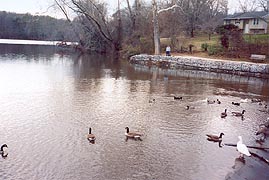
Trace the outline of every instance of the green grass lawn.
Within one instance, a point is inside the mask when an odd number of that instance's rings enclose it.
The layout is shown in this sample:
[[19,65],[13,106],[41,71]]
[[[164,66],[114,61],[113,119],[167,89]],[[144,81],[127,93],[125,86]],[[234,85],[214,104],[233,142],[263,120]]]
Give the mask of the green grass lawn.
[[[197,36],[193,38],[187,37],[177,37],[176,45],[175,49],[179,49],[182,47],[188,48],[190,44],[194,45],[193,50],[200,51],[202,50],[201,47],[202,44],[206,43],[209,45],[215,45],[219,44],[219,35],[214,34],[214,35],[211,36],[210,41],[208,35],[203,35]],[[244,40],[249,43],[250,43],[269,44],[269,34],[264,34],[250,35],[246,34],[248,35],[243,35]],[[161,38],[161,47],[164,48],[168,45],[171,45],[171,41],[170,38]]]
[[253,34],[251,35],[243,35],[244,40],[249,43],[265,43],[269,44],[269,34]]

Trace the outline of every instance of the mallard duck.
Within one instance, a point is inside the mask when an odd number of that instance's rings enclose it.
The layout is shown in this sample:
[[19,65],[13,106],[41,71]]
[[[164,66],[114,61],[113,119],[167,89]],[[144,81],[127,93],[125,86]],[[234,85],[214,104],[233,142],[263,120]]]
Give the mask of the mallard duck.
[[222,141],[222,137],[224,134],[225,133],[220,133],[220,135],[218,136],[216,135],[206,134],[207,138],[208,136],[207,140],[210,141],[218,142]]
[[251,155],[246,145],[244,143],[243,145],[242,137],[240,136],[238,136],[239,140],[237,143],[237,149],[240,153],[240,157],[244,158],[244,155],[248,156],[252,156]]
[[91,128],[89,128],[89,134],[87,135],[87,139],[90,141],[95,141],[96,137],[95,139],[95,135],[91,133]]
[[186,108],[186,110],[193,109],[195,109],[195,107],[187,105]]
[[174,96],[174,100],[182,100],[183,98],[182,97]]
[[242,117],[246,111],[244,110],[243,109],[242,113],[238,112],[233,112],[231,113],[235,116],[241,116]]
[[236,102],[232,102],[233,105],[240,106],[240,103]]
[[251,99],[252,104],[253,103],[258,103],[262,101],[259,99]]
[[125,136],[128,138],[140,139],[142,135],[142,134],[135,132],[129,132],[129,128],[128,127],[124,128],[126,129]]
[[217,104],[221,104],[221,102],[218,98],[217,100]]
[[225,118],[227,115],[227,109],[225,109],[225,111],[221,113],[221,118]]
[[210,104],[214,104],[215,102],[215,100],[207,100],[207,103]]

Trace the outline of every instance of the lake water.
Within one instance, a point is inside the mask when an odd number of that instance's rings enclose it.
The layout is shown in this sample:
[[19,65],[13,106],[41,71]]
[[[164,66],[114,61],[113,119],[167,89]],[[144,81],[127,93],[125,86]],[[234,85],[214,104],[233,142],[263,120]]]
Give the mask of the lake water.
[[[0,179],[11,180],[41,179],[56,180],[62,179],[75,180],[93,179],[98,180],[146,180],[152,179],[161,180],[173,180],[177,179],[192,180],[209,180],[224,179],[227,173],[231,172],[236,159],[239,155],[235,148],[226,146],[219,148],[217,143],[207,142],[205,134],[218,134],[224,131],[223,143],[238,143],[238,134],[242,136],[245,144],[254,145],[257,138],[255,134],[259,124],[266,121],[269,114],[264,112],[264,107],[256,103],[251,103],[251,98],[260,99],[263,104],[269,104],[269,80],[195,71],[180,71],[151,68],[129,64],[125,61],[117,61],[112,58],[99,55],[81,55],[74,53],[59,52],[54,47],[46,46],[0,45],[0,144],[7,143],[8,156],[0,159]],[[126,140],[124,135],[126,126],[143,134],[142,141]],[[86,138],[90,126],[96,137],[95,144],[89,143]],[[231,115],[232,111],[241,111],[246,110],[244,121]],[[221,100],[221,104],[207,104],[206,99]],[[227,107],[228,115],[225,119],[220,119],[220,114]],[[173,95],[184,97],[182,101],[174,100]],[[241,106],[235,106],[230,103],[242,101]],[[195,109],[185,110],[186,105],[194,106]],[[153,98],[157,100],[153,103],[149,103]]]

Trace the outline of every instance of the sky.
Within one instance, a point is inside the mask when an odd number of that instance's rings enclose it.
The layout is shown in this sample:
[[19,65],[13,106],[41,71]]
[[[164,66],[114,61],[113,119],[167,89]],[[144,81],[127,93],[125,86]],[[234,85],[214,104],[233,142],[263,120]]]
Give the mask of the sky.
[[[0,0],[0,11],[14,12],[19,13],[29,13],[33,15],[49,15],[53,17],[60,18],[64,18],[63,14],[61,12],[50,6],[53,5],[54,0]],[[234,12],[238,6],[237,4],[238,0],[228,0],[228,5],[230,12]],[[111,12],[115,12],[117,4],[117,0],[110,0],[106,2],[109,4],[109,9]],[[121,3],[125,1],[121,0]]]

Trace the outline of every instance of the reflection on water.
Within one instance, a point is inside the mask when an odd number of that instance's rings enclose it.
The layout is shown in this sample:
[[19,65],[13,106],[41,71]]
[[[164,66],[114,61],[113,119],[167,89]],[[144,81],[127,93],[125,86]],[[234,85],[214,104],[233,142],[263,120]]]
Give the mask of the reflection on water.
[[[254,144],[256,138],[254,134],[260,123],[265,121],[269,114],[259,111],[262,107],[256,103],[246,102],[237,107],[231,104],[232,101],[255,98],[261,99],[263,103],[269,103],[269,84],[267,80],[193,71],[182,71],[178,72],[171,70],[151,69],[130,65],[126,62],[117,61],[110,57],[95,55],[66,54],[49,47],[15,46],[6,46],[0,49],[0,143],[8,143],[8,158],[1,159],[0,177],[6,179],[172,179],[222,179],[230,170],[238,153],[234,148],[226,147],[219,148],[218,143],[211,143],[206,140],[206,133],[218,134],[224,131],[223,143],[236,143],[238,134],[243,136],[246,144]],[[142,141],[125,140],[125,126],[143,133]],[[232,116],[231,111],[240,111],[246,109],[244,121]],[[87,136],[89,126],[96,137],[95,145],[88,142]],[[206,98],[213,99],[220,99],[222,103],[210,105],[206,103]],[[220,118],[220,113],[227,109],[228,116],[224,119]],[[173,95],[183,96],[182,100],[178,101],[174,100]],[[195,107],[194,109],[186,110],[187,105]],[[155,99],[153,103],[148,102]]]

